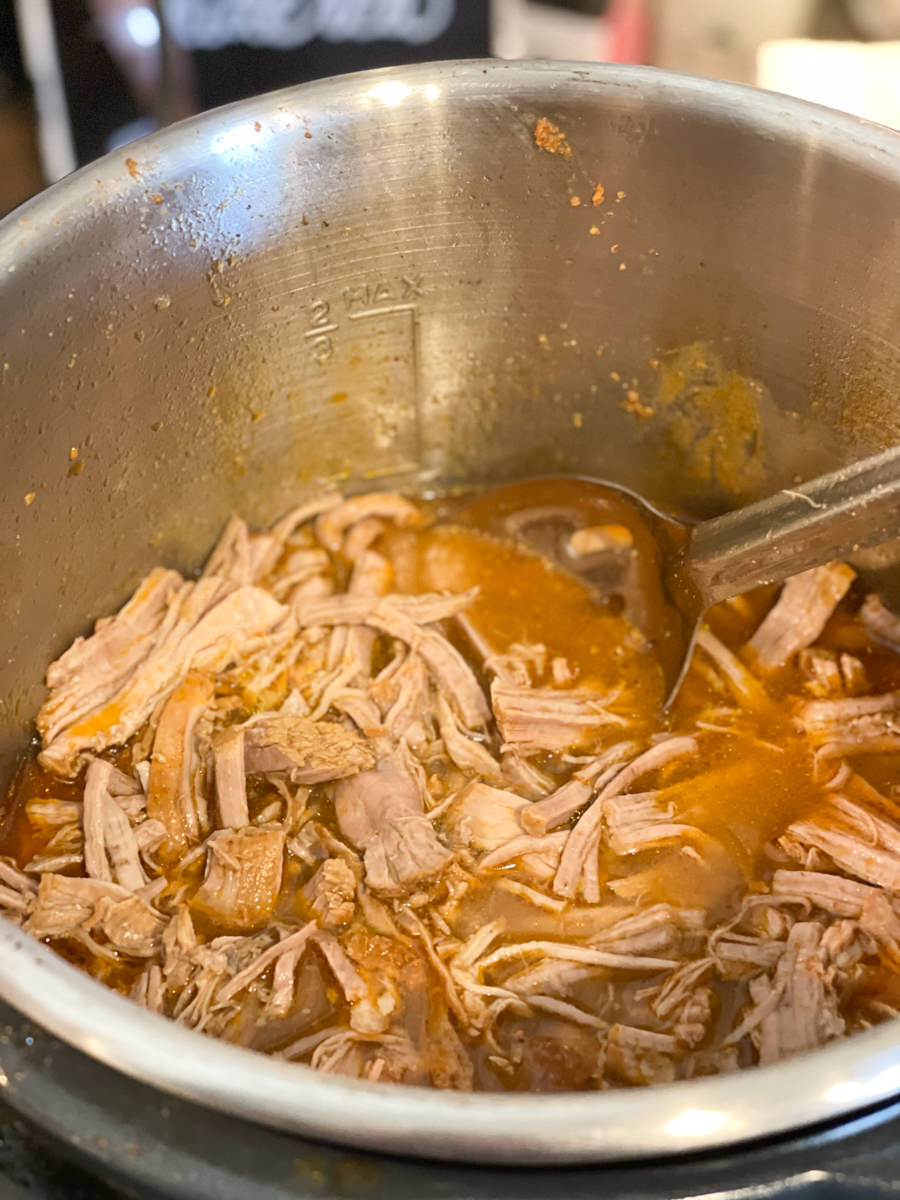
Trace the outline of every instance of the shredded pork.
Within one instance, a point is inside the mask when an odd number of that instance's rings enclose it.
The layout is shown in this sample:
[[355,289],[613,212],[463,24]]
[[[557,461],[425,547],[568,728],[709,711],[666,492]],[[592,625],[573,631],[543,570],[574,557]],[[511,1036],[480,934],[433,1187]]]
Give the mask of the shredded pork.
[[[509,610],[485,625],[480,586],[429,539],[430,510],[387,491],[345,499],[333,493],[303,505],[260,534],[234,516],[196,581],[159,566],[115,615],[101,619],[51,665],[37,723],[42,745],[13,798],[26,836],[0,856],[0,911],[142,1005],[204,1033],[356,1078],[457,1088],[552,1089],[645,1086],[803,1054],[894,1012],[883,980],[900,970],[900,809],[889,770],[900,742],[898,621],[875,596],[861,598],[852,569],[836,562],[789,580],[767,610],[745,598],[704,627],[683,693],[669,717],[659,717],[657,671],[645,642],[613,615],[584,655],[560,644],[552,603],[527,638],[496,633],[529,597],[511,584]],[[571,541],[586,546],[597,530],[585,526]]]

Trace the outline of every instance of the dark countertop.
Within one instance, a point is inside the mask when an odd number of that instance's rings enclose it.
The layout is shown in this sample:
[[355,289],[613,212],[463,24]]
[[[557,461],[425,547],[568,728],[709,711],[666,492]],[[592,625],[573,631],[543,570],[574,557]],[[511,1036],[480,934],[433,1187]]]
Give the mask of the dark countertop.
[[110,1189],[78,1167],[66,1162],[25,1122],[6,1104],[0,1103],[0,1200],[23,1200],[33,1197],[43,1200],[124,1200],[124,1194]]
[[0,1003],[0,1092],[15,1108],[0,1100],[0,1200],[249,1200],[497,1200],[542,1200],[562,1194],[569,1200],[671,1200],[713,1195],[726,1200],[850,1200],[900,1196],[900,1100],[863,1113],[841,1123],[708,1156],[570,1168],[487,1167],[400,1159],[312,1142],[205,1109],[155,1091],[83,1056]]

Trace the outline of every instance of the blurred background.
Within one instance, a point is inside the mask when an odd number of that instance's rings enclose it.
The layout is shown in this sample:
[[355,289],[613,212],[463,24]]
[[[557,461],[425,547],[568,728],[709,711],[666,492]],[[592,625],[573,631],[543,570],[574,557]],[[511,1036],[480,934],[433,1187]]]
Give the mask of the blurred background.
[[645,63],[705,76],[742,81],[818,101],[900,128],[900,0],[0,0],[0,213],[4,213],[47,184],[96,157],[173,120],[259,92],[328,75],[372,67],[457,57],[547,58]]

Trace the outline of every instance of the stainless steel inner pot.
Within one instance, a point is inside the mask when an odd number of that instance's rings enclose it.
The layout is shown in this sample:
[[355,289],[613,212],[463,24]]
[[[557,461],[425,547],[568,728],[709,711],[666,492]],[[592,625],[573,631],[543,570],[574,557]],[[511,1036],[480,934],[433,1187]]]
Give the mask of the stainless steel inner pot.
[[[404,68],[325,81],[234,105],[164,131],[89,166],[24,206],[0,225],[3,546],[0,762],[7,780],[29,732],[47,662],[96,617],[112,609],[157,560],[188,569],[199,563],[230,510],[266,522],[328,478],[358,488],[384,483],[430,487],[559,471],[588,472],[620,482],[688,515],[713,513],[900,439],[900,138],[887,130],[776,95],[644,69],[485,62]],[[900,1025],[893,1024],[780,1066],[644,1091],[554,1096],[470,1096],[345,1081],[214,1042],[131,1006],[0,921],[0,995],[56,1034],[103,1061],[159,1087],[251,1119],[344,1142],[445,1158],[518,1162],[583,1161],[695,1151],[839,1116],[900,1091]],[[569,155],[538,148],[532,135],[540,117],[564,132]]]

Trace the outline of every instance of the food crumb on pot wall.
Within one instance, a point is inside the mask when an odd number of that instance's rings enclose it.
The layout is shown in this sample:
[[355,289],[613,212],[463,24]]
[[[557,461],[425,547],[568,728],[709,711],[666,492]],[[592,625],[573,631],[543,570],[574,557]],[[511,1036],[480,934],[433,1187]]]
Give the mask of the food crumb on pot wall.
[[546,118],[542,117],[537,121],[534,131],[534,138],[536,145],[550,153],[559,154],[565,157],[571,156],[571,148],[566,139],[565,133],[557,126]]
[[639,393],[635,389],[630,389],[626,394],[625,398],[619,401],[619,407],[628,413],[642,419],[649,419],[654,413],[654,408],[643,403],[640,399]]

